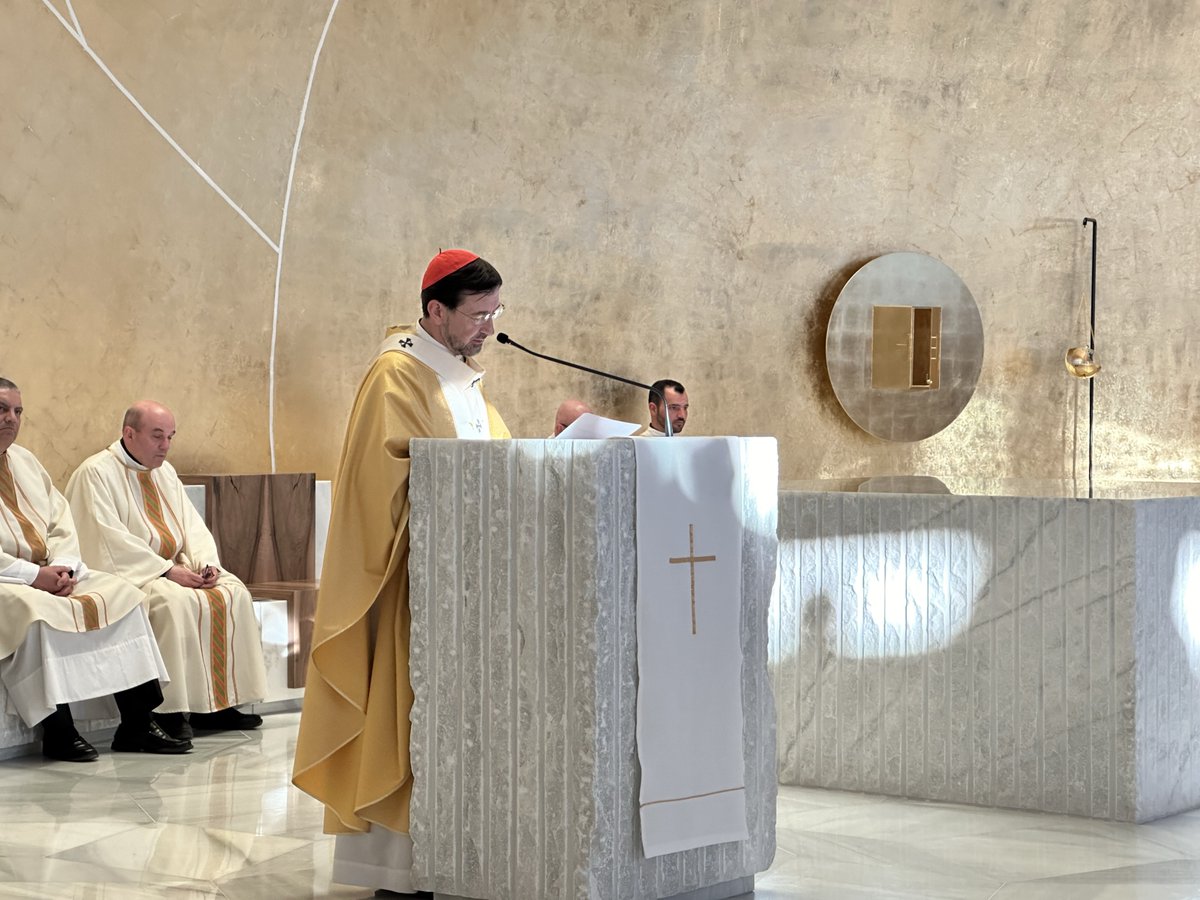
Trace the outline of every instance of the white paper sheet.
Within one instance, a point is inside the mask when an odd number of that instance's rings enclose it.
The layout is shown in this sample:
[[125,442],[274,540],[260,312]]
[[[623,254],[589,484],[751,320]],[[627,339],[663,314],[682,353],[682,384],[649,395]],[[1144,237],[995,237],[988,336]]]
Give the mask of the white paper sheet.
[[556,439],[604,439],[630,436],[641,427],[640,425],[607,418],[590,413],[584,413],[558,435]]

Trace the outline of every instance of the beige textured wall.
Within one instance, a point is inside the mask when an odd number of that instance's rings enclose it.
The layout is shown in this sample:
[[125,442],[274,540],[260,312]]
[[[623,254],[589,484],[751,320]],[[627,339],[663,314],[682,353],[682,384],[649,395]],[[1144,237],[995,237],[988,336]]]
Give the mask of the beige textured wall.
[[[293,178],[288,175],[310,68],[332,3],[267,0],[198,3],[0,0],[0,296],[4,317],[0,373],[21,383],[28,411],[23,443],[40,453],[56,479],[112,438],[126,402],[149,394],[176,408],[181,426],[173,459],[182,470],[262,471],[271,465],[268,406],[273,314],[277,300],[275,459],[278,468],[332,472],[354,386],[385,325],[416,318],[419,273],[438,246],[471,246],[505,274],[503,330],[533,347],[647,380],[670,375],[687,384],[693,407],[689,433],[770,433],[780,437],[784,479],[903,472],[1069,478],[1086,432],[1086,394],[1062,370],[1062,350],[1083,339],[1076,307],[1088,291],[1084,214],[1100,219],[1097,475],[1125,479],[1196,477],[1198,427],[1189,411],[1198,386],[1187,368],[1196,347],[1200,6],[1176,1],[1136,8],[1123,2],[822,4],[813,2],[390,3],[343,0],[335,9],[317,67]],[[953,426],[919,445],[888,445],[859,432],[839,410],[823,370],[824,327],[838,289],[866,259],[900,249],[937,256],[963,277],[980,304],[988,347],[977,395]],[[560,397],[581,394],[610,415],[641,415],[641,397],[489,344],[483,355],[493,398],[518,436],[545,435]],[[102,65],[212,179],[209,185],[115,86]]]

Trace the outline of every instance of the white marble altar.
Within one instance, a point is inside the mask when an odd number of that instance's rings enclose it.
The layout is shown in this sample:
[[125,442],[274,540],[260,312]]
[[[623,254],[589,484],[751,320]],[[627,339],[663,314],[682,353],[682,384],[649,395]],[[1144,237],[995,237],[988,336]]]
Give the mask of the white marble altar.
[[412,643],[410,669],[415,697],[412,719],[414,881],[440,893],[492,900],[575,898],[622,900],[684,896],[719,898],[745,893],[774,856],[776,779],[775,714],[767,668],[767,620],[776,563],[777,454],[774,439],[743,439],[761,463],[746,467],[742,640],[745,772],[750,840],[645,859],[637,832],[639,774],[634,739],[636,689],[633,441],[413,441],[410,498]]
[[1152,498],[1152,489],[1112,489],[1096,498],[893,494],[817,490],[809,486],[780,492],[780,590],[772,612],[771,661],[779,708],[781,782],[1141,822],[1200,805],[1200,578],[1200,497]]

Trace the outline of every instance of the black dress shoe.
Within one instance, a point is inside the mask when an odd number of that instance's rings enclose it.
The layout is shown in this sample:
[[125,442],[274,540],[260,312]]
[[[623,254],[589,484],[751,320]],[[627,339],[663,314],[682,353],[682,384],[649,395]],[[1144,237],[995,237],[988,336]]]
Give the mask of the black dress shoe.
[[190,741],[194,736],[193,731],[183,712],[173,713],[153,713],[151,718],[171,737],[180,741]]
[[43,739],[42,753],[45,758],[62,761],[73,762],[84,762],[95,761],[99,755],[95,747],[77,734],[70,740],[49,740]]
[[257,714],[245,713],[233,707],[229,707],[212,713],[191,713],[189,717],[193,729],[203,731],[249,730],[260,727],[264,720]]
[[118,752],[140,752],[160,754],[180,754],[190,752],[193,748],[191,741],[182,741],[171,737],[155,722],[151,721],[146,728],[140,731],[129,729],[123,724],[119,725],[113,739],[112,750]]

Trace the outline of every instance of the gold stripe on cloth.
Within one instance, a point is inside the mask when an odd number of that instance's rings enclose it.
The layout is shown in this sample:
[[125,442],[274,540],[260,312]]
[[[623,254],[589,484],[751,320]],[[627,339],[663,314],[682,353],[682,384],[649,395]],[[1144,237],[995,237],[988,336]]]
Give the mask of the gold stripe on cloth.
[[69,598],[80,605],[83,616],[84,631],[93,631],[101,628],[98,604],[95,598],[89,594],[73,595]]
[[0,457],[0,499],[17,520],[25,540],[31,549],[31,561],[41,566],[48,564],[48,548],[42,535],[20,509],[15,482],[10,468],[7,452]]
[[227,636],[227,627],[228,605],[220,588],[201,589],[202,594],[207,598],[210,605],[210,617],[211,669],[212,691],[216,709],[224,709],[230,706],[227,673],[228,647]]
[[152,526],[158,535],[160,542],[159,555],[165,559],[173,560],[178,550],[178,546],[175,539],[168,526],[163,514],[161,498],[158,490],[149,471],[137,473],[142,493],[145,511]]

